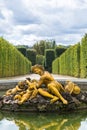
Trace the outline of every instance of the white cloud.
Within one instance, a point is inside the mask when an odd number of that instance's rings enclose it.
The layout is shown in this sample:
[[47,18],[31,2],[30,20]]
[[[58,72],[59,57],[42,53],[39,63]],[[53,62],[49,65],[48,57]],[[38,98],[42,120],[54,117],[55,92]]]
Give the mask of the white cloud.
[[74,44],[79,41],[80,41],[81,37],[87,32],[87,19],[86,15],[87,9],[87,1],[85,0],[60,0],[62,1],[54,0],[18,0],[1,0],[0,3],[0,36],[2,36],[4,37],[11,42],[15,44],[25,44],[32,45],[36,42],[35,41],[43,39],[55,39],[57,43],[68,44]]

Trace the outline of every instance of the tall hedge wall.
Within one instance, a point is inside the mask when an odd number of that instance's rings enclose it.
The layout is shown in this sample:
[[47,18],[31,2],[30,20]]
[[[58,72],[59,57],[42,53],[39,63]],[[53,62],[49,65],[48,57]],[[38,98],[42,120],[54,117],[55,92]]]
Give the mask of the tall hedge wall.
[[76,77],[80,77],[80,43],[79,43],[75,45],[74,45],[72,59],[72,76]]
[[60,63],[60,74],[71,75],[72,76],[79,77],[80,73],[79,71],[80,71],[79,65],[80,63],[80,44],[75,44],[77,45],[72,46],[68,49],[67,50],[67,51],[60,56],[60,61],[59,59]]
[[[77,44],[73,46],[72,46],[65,51],[60,57],[53,61],[52,68],[53,68],[52,70],[53,74],[54,72],[58,72],[60,74],[64,75],[68,75],[76,77],[80,77],[80,43]],[[54,69],[55,68],[57,69]]]
[[31,62],[20,53],[14,46],[4,39],[2,38],[0,38],[0,77],[4,77],[11,76],[21,75],[24,74],[29,73],[31,66]]
[[31,61],[32,65],[35,65],[36,63],[36,54],[37,54],[35,49],[27,49],[27,55],[26,55],[29,60]]
[[80,63],[80,71],[81,69],[80,77],[87,78],[87,34],[82,38],[81,43],[81,49],[80,54],[81,58]]
[[59,74],[59,58],[56,58],[52,63],[52,73],[55,74]]
[[52,72],[52,63],[55,58],[55,50],[53,49],[46,49],[45,52],[45,65],[46,69],[50,72]]
[[[63,74],[72,76],[77,77],[87,78],[87,34],[85,34],[85,35],[82,39],[80,43],[78,43],[73,46],[72,46],[65,51],[60,57],[53,61],[52,68],[52,72],[55,73],[53,72],[58,72],[59,74]],[[58,64],[60,65],[57,65]]]

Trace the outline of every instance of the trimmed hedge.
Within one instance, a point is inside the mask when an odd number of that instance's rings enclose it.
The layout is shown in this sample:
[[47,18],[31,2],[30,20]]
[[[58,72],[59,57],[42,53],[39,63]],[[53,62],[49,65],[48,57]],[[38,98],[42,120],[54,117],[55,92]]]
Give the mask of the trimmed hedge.
[[75,45],[74,44],[72,59],[73,57],[72,62],[72,76],[76,77],[80,77],[80,43],[79,43]]
[[2,38],[0,38],[0,77],[4,77],[13,76],[25,74],[29,73],[31,66],[31,62],[20,53],[14,46],[4,39]]
[[55,50],[53,49],[46,49],[45,52],[45,65],[46,69],[50,72],[52,72],[52,63],[55,58]]
[[32,62],[32,65],[35,65],[36,63],[36,54],[37,54],[35,49],[27,49],[27,54],[26,55],[28,59]]
[[52,73],[57,74],[59,74],[59,58],[56,58],[52,63]]
[[80,43],[77,44],[73,46],[72,46],[65,51],[60,57],[53,61],[52,68],[53,69],[52,72],[55,73],[55,72],[59,74],[66,75],[68,75],[76,77],[80,77]]
[[45,58],[43,55],[36,55],[36,64],[40,64],[40,65],[44,66],[44,62]]
[[87,78],[87,34],[82,38],[81,43],[81,49],[80,54],[81,58],[80,63],[80,71],[81,69],[80,77]]
[[[87,34],[85,34],[85,35],[82,39],[80,43],[78,43],[73,46],[72,46],[65,51],[58,59],[53,61],[52,68],[52,72],[55,73],[53,72],[58,72],[60,74],[70,75],[76,77],[87,78]],[[59,65],[59,66],[57,65],[58,63]],[[56,68],[54,67],[57,66]]]

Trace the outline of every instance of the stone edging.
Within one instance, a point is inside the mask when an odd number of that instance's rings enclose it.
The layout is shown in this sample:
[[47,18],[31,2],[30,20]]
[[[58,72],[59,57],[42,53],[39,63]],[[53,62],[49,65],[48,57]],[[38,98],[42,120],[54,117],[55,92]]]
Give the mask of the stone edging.
[[[0,90],[7,90],[15,87],[19,81],[17,80],[18,81],[14,80],[16,81],[11,80],[10,81],[6,81],[0,82]],[[81,89],[81,90],[85,90],[83,91],[87,90],[87,81],[83,82],[85,81],[75,80],[70,80],[72,81],[78,85]],[[58,80],[56,79],[58,81],[63,84],[65,84],[66,80],[64,79],[59,80],[58,78]]]

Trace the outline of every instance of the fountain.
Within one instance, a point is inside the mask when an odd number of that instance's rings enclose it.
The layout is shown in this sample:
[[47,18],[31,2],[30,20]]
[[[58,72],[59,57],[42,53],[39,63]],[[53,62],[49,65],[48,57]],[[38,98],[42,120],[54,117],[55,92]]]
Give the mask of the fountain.
[[25,80],[18,82],[16,86],[13,88],[6,91],[4,95],[0,97],[0,110],[12,111],[16,111],[37,112],[53,112],[51,111],[58,112],[62,112],[75,111],[83,109],[87,109],[87,91],[83,92],[78,85],[73,82],[67,80],[65,84],[62,84],[54,79],[52,75],[48,72],[44,70],[44,68],[40,65],[33,65],[31,69],[33,73],[39,74],[40,75],[40,79],[39,80],[27,78]]

